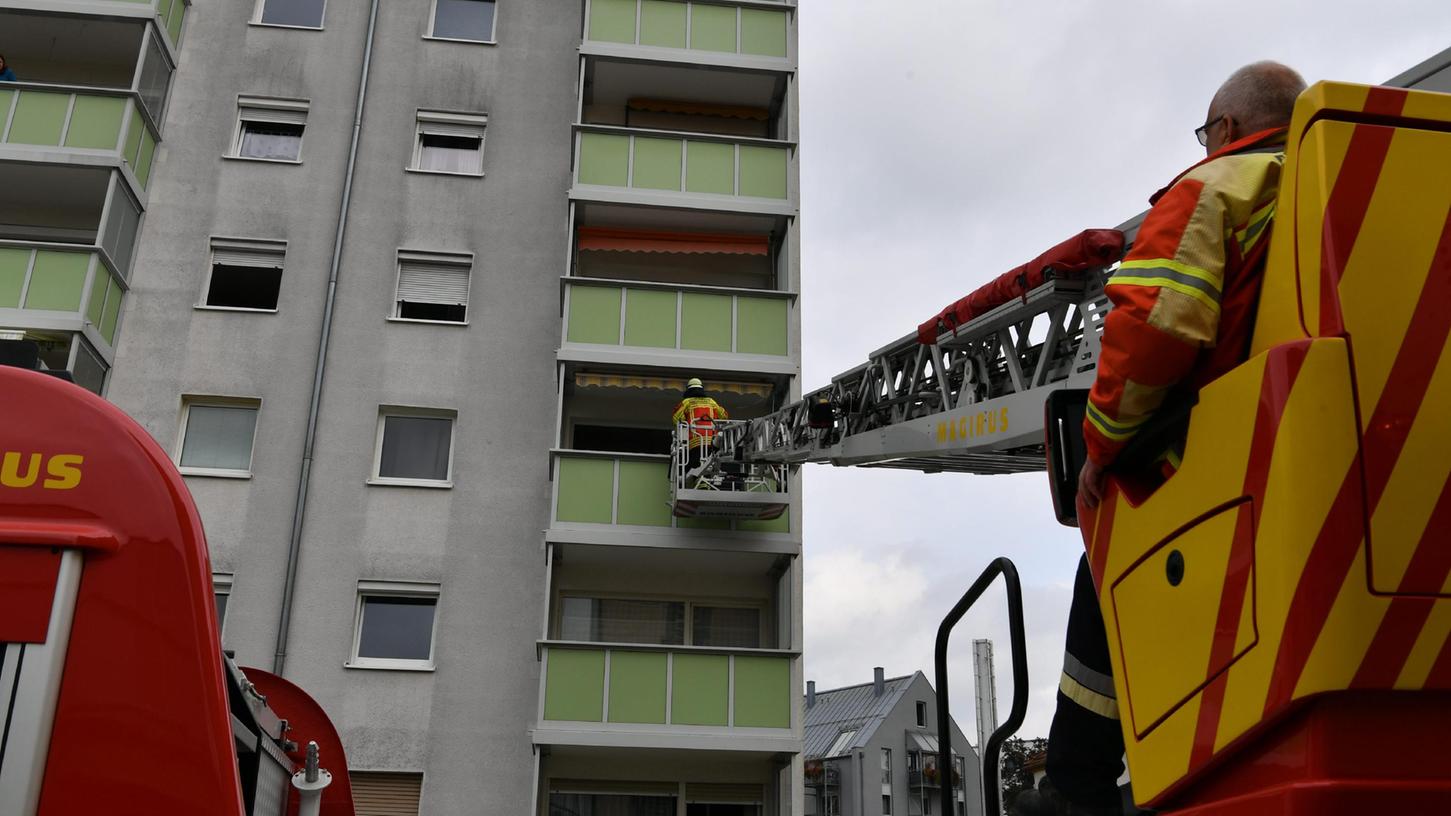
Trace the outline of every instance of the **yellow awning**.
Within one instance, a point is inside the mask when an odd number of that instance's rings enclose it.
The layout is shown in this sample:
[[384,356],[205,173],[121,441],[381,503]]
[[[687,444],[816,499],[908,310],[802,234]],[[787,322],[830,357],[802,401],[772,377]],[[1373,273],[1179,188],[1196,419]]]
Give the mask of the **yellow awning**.
[[[682,392],[686,385],[686,378],[655,377],[613,374],[577,373],[575,377],[575,385],[579,387],[612,388],[630,388]],[[770,384],[704,380],[703,384],[707,392],[720,393],[730,393],[761,397],[769,397],[773,390]]]

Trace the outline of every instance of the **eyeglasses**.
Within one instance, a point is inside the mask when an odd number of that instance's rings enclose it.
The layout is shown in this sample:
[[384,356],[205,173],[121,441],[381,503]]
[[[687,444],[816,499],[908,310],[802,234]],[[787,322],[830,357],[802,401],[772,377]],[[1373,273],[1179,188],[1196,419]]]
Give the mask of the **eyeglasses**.
[[1208,121],[1202,125],[1196,128],[1194,132],[1200,145],[1207,146],[1208,140],[1208,131],[1212,126],[1225,119],[1225,114]]

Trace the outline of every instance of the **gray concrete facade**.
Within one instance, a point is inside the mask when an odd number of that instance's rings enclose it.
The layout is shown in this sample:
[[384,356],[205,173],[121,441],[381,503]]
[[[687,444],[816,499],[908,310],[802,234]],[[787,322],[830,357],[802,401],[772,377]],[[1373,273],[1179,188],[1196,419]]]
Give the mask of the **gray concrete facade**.
[[[535,642],[543,625],[539,591],[546,576],[542,540],[550,499],[548,450],[554,438],[559,301],[582,10],[578,0],[499,2],[494,45],[426,39],[433,0],[389,0],[379,5],[318,423],[284,675],[316,696],[340,729],[351,770],[423,771],[422,813],[525,813],[531,800],[536,763],[528,736],[540,687]],[[367,34],[369,3],[329,2],[321,30],[255,26],[253,2],[209,0],[192,8],[150,200],[108,396],[171,450],[177,449],[183,396],[196,395],[260,399],[250,478],[187,477],[204,520],[215,571],[233,576],[223,639],[242,665],[272,669],[312,385]],[[432,672],[349,668],[360,581],[434,582],[439,586]],[[451,489],[370,484],[380,405],[456,411]],[[198,309],[213,236],[288,242],[276,314]],[[399,249],[474,254],[467,326],[390,321]],[[487,114],[482,178],[409,172],[418,109]],[[238,94],[308,100],[300,164],[226,159],[236,134]]]

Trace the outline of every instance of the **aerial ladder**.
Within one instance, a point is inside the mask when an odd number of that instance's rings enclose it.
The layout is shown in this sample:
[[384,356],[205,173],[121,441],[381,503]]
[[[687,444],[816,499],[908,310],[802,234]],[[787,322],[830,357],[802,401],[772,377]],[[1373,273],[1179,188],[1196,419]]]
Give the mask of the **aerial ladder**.
[[[1055,514],[1082,532],[1107,629],[1130,772],[1138,804],[1181,816],[1451,812],[1451,590],[1451,233],[1451,94],[1322,82],[1305,91],[1295,108],[1249,358],[1162,419],[1175,425],[1152,433],[1185,440],[1182,467],[1160,486],[1111,470],[1105,500],[1096,512],[1074,502],[1086,389],[1093,383],[1107,301],[1103,291],[1139,221],[1074,237],[963,299],[798,401],[722,431],[718,456],[739,474],[806,463],[984,474],[1048,471]],[[985,812],[997,814],[997,748],[1024,718],[1027,677],[1016,570],[1000,557],[947,615],[937,641],[941,767],[951,767],[945,651],[952,626],[998,576],[1008,584],[1015,682],[1011,714],[983,747]]]

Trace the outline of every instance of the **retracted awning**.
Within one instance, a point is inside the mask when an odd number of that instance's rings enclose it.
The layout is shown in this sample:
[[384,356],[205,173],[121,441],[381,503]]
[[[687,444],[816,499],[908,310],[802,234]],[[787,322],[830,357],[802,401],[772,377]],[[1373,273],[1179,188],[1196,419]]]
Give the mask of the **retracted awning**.
[[769,255],[769,235],[722,234],[633,230],[603,227],[583,227],[579,229],[577,248],[581,251],[601,251],[694,254],[726,254],[764,256]]
[[[673,391],[680,392],[685,389],[686,380],[682,378],[654,377],[627,375],[587,373],[575,373],[575,384],[579,387],[610,388],[626,388]],[[772,392],[772,386],[764,383],[749,383],[706,380],[703,385],[708,393],[730,393],[761,397],[769,397]]]
[[649,98],[630,98],[627,103],[628,109],[651,112],[733,118],[760,121],[766,121],[770,118],[768,109],[762,107],[738,105],[729,105]]
[[[923,753],[934,754],[938,753],[940,749],[937,736],[914,731],[910,731],[909,735],[911,739]],[[955,756],[960,756],[959,752],[955,749],[951,752]]]

